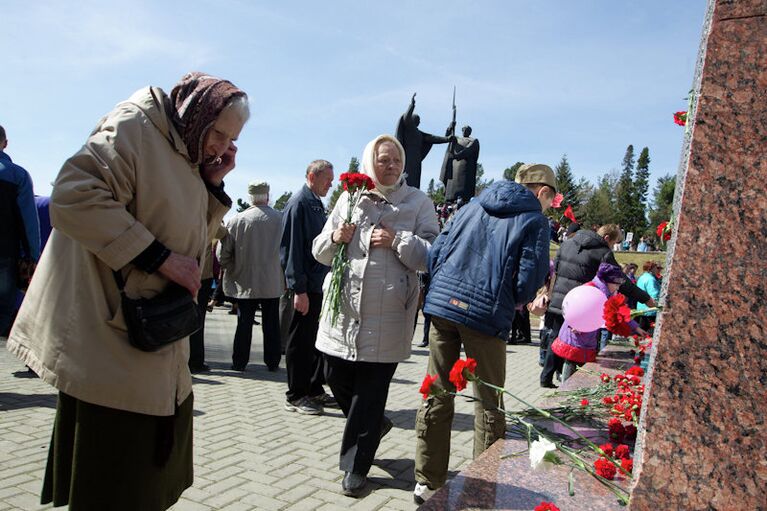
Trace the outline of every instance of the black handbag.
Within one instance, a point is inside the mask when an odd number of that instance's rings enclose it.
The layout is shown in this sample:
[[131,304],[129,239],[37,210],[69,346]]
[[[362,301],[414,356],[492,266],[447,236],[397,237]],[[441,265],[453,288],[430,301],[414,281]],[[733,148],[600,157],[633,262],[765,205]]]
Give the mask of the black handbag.
[[124,292],[124,281],[121,272],[113,272],[116,282],[121,294],[122,309],[131,345],[143,351],[151,352],[190,335],[200,330],[203,325],[203,316],[200,309],[187,289],[173,282],[169,283],[163,292],[153,298],[130,299]]

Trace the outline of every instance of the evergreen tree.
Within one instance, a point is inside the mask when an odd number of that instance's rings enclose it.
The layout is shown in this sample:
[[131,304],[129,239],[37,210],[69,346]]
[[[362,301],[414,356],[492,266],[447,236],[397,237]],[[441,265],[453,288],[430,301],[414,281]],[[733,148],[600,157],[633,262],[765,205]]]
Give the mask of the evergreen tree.
[[562,203],[564,208],[568,205],[572,205],[574,209],[577,209],[580,203],[580,191],[577,184],[575,183],[571,168],[567,159],[566,154],[564,154],[555,169],[556,179],[559,193],[563,195],[564,198]]
[[[476,185],[475,196],[477,196],[488,186],[494,182],[494,179],[488,180],[483,179],[484,173],[484,169],[482,164],[478,162],[477,166],[476,177]],[[468,197],[470,198],[466,198],[467,201],[472,198]]]
[[283,211],[292,195],[292,192],[284,192],[275,202],[274,209],[278,211]]
[[616,223],[617,217],[616,205],[614,199],[618,178],[613,172],[602,177],[599,181],[595,189],[589,185],[588,194],[584,193],[584,203],[580,210],[578,217],[581,224],[586,228],[590,228],[595,225],[598,226],[611,223]]
[[510,167],[504,169],[503,176],[506,180],[514,181],[518,170],[524,163],[518,161]]
[[239,197],[237,200],[237,207],[236,209],[237,213],[243,212],[244,211],[248,209],[251,205]]
[[673,202],[675,191],[676,177],[668,174],[659,178],[653,193],[653,203],[649,215],[650,223],[644,235],[652,236],[656,236],[655,232],[657,225],[664,221],[668,221],[671,216],[673,208]]
[[649,185],[649,166],[650,160],[648,148],[644,146],[637,161],[636,172],[633,185],[634,193],[634,200],[633,204],[636,209],[634,216],[636,220],[636,232],[640,233],[645,231],[647,227],[647,197]]
[[431,188],[431,192],[427,191],[427,194],[433,202],[435,204],[441,204],[445,202],[445,189],[444,185],[440,182],[433,183],[433,178],[429,184],[429,188]]
[[635,217],[637,208],[635,206],[636,196],[634,192],[633,180],[634,166],[635,162],[633,145],[629,145],[626,150],[622,164],[622,170],[615,191],[615,200],[616,220],[620,227],[627,232],[635,232],[636,219]]
[[[339,180],[339,183],[333,191],[330,196],[328,204],[328,212],[332,211],[338,199],[343,191],[343,185]],[[359,172],[359,160],[355,157],[351,157],[347,173],[348,172],[353,173]]]
[[435,189],[435,181],[432,177],[429,182],[427,187],[427,191],[426,192],[427,196],[431,197],[434,195]]

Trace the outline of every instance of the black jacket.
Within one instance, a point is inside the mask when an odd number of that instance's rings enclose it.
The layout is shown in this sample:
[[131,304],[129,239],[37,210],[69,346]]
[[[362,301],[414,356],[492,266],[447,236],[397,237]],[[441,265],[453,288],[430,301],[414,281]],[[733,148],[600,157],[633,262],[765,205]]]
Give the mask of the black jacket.
[[282,236],[280,246],[280,259],[286,280],[287,288],[298,294],[305,293],[321,293],[323,281],[330,268],[318,262],[312,255],[312,243],[315,237],[321,232],[326,220],[326,214],[323,204],[305,184],[302,189],[291,197],[283,213],[282,224]]
[[[591,230],[584,229],[577,232],[573,238],[564,241],[558,251],[555,260],[555,268],[556,278],[550,304],[548,310],[556,314],[562,315],[562,305],[565,295],[572,289],[593,279],[597,272],[600,263],[604,262],[619,266],[612,251],[603,238]],[[650,296],[628,280],[620,287],[619,291],[629,298],[643,303],[649,300]]]

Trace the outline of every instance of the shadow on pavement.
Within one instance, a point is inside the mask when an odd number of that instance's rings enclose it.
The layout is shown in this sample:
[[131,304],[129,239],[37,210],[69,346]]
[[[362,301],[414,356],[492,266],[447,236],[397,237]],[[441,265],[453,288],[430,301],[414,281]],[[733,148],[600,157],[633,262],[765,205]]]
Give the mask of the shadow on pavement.
[[0,411],[8,411],[20,409],[39,407],[50,408],[55,409],[57,402],[57,394],[53,393],[49,394],[24,394],[0,392]]

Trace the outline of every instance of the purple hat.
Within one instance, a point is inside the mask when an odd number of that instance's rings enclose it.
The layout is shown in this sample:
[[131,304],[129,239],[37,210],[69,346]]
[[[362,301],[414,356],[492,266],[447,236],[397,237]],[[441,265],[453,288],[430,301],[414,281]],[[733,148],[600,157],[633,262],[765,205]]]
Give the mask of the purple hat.
[[604,282],[608,283],[621,284],[625,283],[626,277],[622,270],[619,266],[608,263],[601,263],[597,272],[597,277]]

